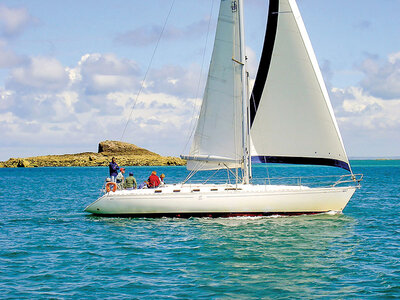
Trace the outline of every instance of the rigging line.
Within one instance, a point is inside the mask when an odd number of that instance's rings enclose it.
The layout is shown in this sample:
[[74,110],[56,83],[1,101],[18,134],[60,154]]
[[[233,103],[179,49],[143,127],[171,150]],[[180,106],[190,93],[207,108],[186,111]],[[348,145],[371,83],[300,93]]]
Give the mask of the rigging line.
[[194,164],[193,168],[187,176],[185,180],[181,183],[184,184],[200,170],[206,163],[207,162],[203,162],[199,161]]
[[158,48],[159,44],[164,32],[171,13],[173,7],[176,0],[172,0],[171,6],[165,20],[164,24],[157,41],[154,49],[148,66],[144,76],[139,90],[136,96],[136,98],[131,108],[130,114],[128,119],[126,123],[120,139],[122,141],[128,125],[131,119],[133,112],[134,109],[136,105],[140,95],[143,89],[150,69],[156,52]]
[[216,169],[216,171],[206,179],[203,183],[204,184],[205,184],[216,174],[222,169],[220,168],[221,169]]
[[[223,165],[226,167],[228,176],[228,180],[230,180],[229,177],[229,173],[231,173],[236,180],[237,183],[238,178],[236,174],[230,169],[232,168],[230,168],[224,163]],[[236,167],[236,171],[237,173],[237,169]],[[230,184],[230,181],[229,182]]]
[[[214,0],[211,0],[210,16],[209,19],[207,32],[206,37],[205,45],[203,51],[202,59],[202,63],[199,78],[197,88],[195,96],[195,99],[197,99],[199,94],[200,86],[201,79],[204,67],[205,55],[207,47],[209,37],[211,20],[212,20],[212,13],[214,5]],[[183,148],[182,153],[184,153],[189,142],[194,133],[195,129],[196,126],[193,125],[194,119],[196,112],[196,105],[197,101],[195,100],[193,105],[192,116],[189,128],[190,131],[186,132],[188,133],[186,137],[186,143]]]
[[197,162],[194,166],[190,173],[189,173],[185,179],[182,183],[182,185],[184,184],[194,176],[206,163],[207,162]]
[[271,185],[271,180],[269,172],[268,164],[266,162],[265,166],[266,165],[267,176],[269,185]]

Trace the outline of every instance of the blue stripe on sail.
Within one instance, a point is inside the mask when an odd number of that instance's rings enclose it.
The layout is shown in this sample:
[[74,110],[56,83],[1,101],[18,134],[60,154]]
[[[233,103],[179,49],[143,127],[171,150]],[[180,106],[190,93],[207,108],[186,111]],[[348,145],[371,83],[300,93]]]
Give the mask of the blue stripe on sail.
[[268,21],[267,24],[266,31],[263,48],[259,66],[250,100],[250,126],[253,124],[256,114],[261,98],[267,78],[270,65],[272,57],[277,29],[278,20],[279,2],[278,0],[270,0],[269,7]]
[[321,165],[332,166],[342,168],[350,172],[350,168],[349,164],[343,161],[338,160],[334,159],[322,158],[295,157],[273,156],[252,156],[252,163],[275,163],[292,164],[315,165]]

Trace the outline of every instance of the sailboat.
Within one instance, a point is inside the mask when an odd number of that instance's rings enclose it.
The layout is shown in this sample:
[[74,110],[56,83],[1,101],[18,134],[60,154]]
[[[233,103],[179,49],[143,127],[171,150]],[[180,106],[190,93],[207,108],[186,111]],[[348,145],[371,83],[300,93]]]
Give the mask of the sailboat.
[[[243,0],[221,0],[213,52],[199,117],[189,155],[181,157],[187,160],[187,169],[195,173],[199,171],[224,169],[231,170],[236,182],[214,183],[190,183],[186,182],[150,189],[109,191],[87,207],[84,211],[103,216],[144,216],[148,217],[171,216],[181,217],[200,216],[212,217],[225,216],[256,216],[280,214],[305,214],[333,212],[342,212],[359,185],[363,175],[353,175],[319,66],[295,0],[270,0],[267,25],[262,53],[253,89],[249,92],[243,21]],[[252,175],[252,163],[281,163],[338,167],[348,171],[349,175],[343,175],[336,181],[324,186],[293,185],[255,184]]]

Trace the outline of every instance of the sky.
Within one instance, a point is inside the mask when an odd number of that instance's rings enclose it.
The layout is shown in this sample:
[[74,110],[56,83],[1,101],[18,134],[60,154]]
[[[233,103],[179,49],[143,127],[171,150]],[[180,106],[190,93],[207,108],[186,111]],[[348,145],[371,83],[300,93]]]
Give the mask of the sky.
[[[219,0],[113,0],[58,1],[42,0],[1,0],[0,8],[0,160],[18,157],[85,152],[96,152],[98,143],[104,140],[122,140],[164,155],[178,156],[187,153],[190,147],[189,139],[200,104],[211,53],[219,4]],[[351,157],[400,157],[400,17],[400,0],[297,0],[298,4],[326,83],[347,153]],[[244,3],[245,14],[246,52],[249,59],[248,69],[251,79],[255,77],[263,41],[269,0],[249,0]]]

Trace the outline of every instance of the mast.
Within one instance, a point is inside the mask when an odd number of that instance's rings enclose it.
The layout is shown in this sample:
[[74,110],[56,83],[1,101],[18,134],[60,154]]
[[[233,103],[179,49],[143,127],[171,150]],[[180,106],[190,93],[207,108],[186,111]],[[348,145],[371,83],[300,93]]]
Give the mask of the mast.
[[249,150],[249,135],[248,112],[248,108],[247,77],[246,66],[245,43],[244,35],[243,8],[243,0],[238,0],[239,14],[239,20],[240,42],[240,58],[241,66],[242,88],[242,138],[243,160],[243,183],[248,185],[250,174],[250,169],[249,157],[250,159]]

